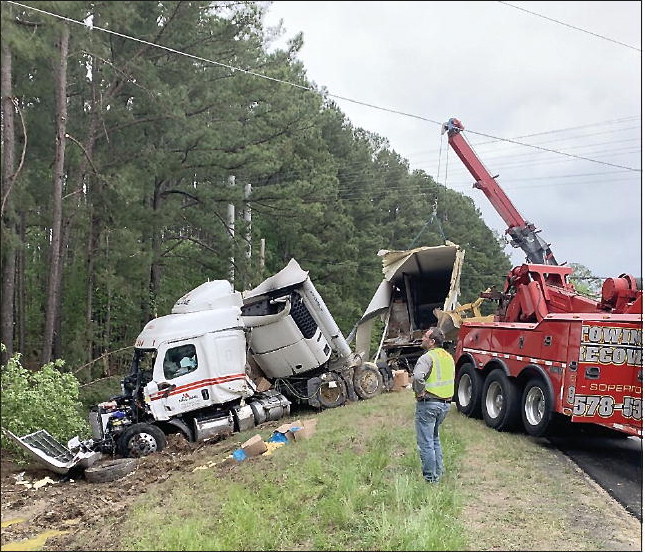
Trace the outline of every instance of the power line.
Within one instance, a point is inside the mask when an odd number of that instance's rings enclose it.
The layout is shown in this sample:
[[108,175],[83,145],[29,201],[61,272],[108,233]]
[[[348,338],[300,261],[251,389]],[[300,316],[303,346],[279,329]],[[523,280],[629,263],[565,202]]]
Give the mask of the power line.
[[[162,45],[154,43],[135,37],[104,28],[92,25],[87,23],[10,0],[6,0],[6,3],[11,4],[82,26],[91,30],[97,30],[160,49],[176,54],[229,69],[233,72],[238,72],[316,93],[321,94],[315,87],[302,85],[262,74],[256,72],[181,51]],[[530,144],[470,130],[468,131],[473,134],[501,141],[519,145],[560,155],[632,171],[640,173],[638,169],[597,160]],[[327,96],[394,114],[401,115],[443,126],[443,122],[410,113],[383,107],[325,91]]]
[[641,52],[641,49],[635,47],[605,36],[580,28],[556,19],[550,18],[541,14],[514,5],[504,1],[498,0],[500,3],[524,12],[547,20],[564,26],[575,30],[580,31],[613,43]]
[[532,145],[518,141],[503,138],[471,130],[469,130],[469,133],[509,143],[528,147],[547,152],[578,159],[601,164],[608,166],[619,168],[636,172],[640,172],[640,169],[630,167],[597,160],[578,155],[576,155],[536,145]]
[[[607,120],[600,122],[593,123],[572,127],[556,129],[547,131],[537,132],[520,136],[513,137],[514,140],[545,135],[551,135],[588,128],[591,128],[605,125],[636,121],[640,122],[640,116],[630,116],[617,119]],[[575,138],[612,133],[623,132],[627,130],[637,129],[641,129],[640,125],[617,130],[615,127],[604,131],[599,131],[588,134],[570,136],[569,138]],[[496,139],[491,141],[484,141],[473,145],[478,148],[482,146],[491,145],[500,146]],[[424,154],[433,151],[425,150],[410,153],[410,155]],[[545,140],[550,141],[560,141],[568,138],[562,138],[560,139],[554,138]]]
[[[577,150],[579,154],[590,155],[589,149],[593,147],[606,146],[610,148],[602,152],[604,154],[615,153],[640,152],[641,140],[639,136],[632,138],[628,138],[590,143],[568,144],[567,147],[570,150]],[[501,145],[497,142],[491,142],[487,145],[493,145],[498,148],[493,148],[481,149],[482,153],[486,152],[486,158],[488,162],[502,160],[506,162],[510,160],[530,158],[544,154],[542,153],[528,152],[524,149],[519,151],[515,150],[511,151],[506,145]],[[422,159],[431,161],[435,159],[435,150],[419,151],[417,154],[426,156],[418,156],[410,159],[410,162],[420,163]],[[555,142],[570,141],[575,138],[566,138],[556,139],[554,138],[548,142]],[[637,151],[627,151],[626,148],[636,147]],[[597,148],[593,149],[595,154],[599,154]]]
[[[160,44],[154,43],[104,28],[87,24],[84,22],[72,19],[67,17],[13,1],[7,0],[7,3],[12,4],[63,20],[68,22],[77,24],[93,30],[97,30],[114,35],[150,46],[162,49],[166,51],[188,57],[200,61],[214,64],[229,69],[234,72],[240,72],[279,83],[295,87],[312,92],[320,93],[315,87],[302,85],[262,74],[256,72],[198,56],[177,50]],[[387,112],[402,115],[440,125],[443,123],[417,115],[393,109],[386,108],[347,97],[331,93],[327,91],[327,96],[338,99]]]

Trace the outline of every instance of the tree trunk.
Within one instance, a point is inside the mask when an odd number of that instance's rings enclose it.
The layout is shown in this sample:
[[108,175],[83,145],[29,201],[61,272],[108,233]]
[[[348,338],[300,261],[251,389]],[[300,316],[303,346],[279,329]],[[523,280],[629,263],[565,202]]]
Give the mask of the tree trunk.
[[61,241],[60,269],[58,274],[57,297],[57,302],[55,314],[56,316],[53,341],[53,359],[63,358],[62,329],[63,308],[62,306],[63,298],[62,294],[64,281],[63,264],[65,259],[64,254],[68,250],[71,225],[71,221],[67,221],[62,227]]
[[26,259],[25,255],[26,233],[26,212],[21,209],[19,217],[19,232],[20,248],[17,254],[16,295],[16,322],[17,344],[19,353],[24,354],[25,352],[26,336],[27,332],[26,321],[27,299],[26,294]]
[[60,56],[54,69],[56,116],[56,123],[55,154],[53,170],[51,242],[50,247],[50,268],[45,315],[45,326],[43,339],[42,360],[43,365],[51,360],[55,330],[56,316],[60,293],[60,278],[62,270],[62,243],[61,239],[62,219],[62,199],[66,138],[67,108],[67,59],[69,43],[69,28],[63,24],[58,45]]
[[16,257],[15,239],[15,217],[12,205],[10,201],[10,194],[15,178],[15,155],[14,108],[12,96],[12,56],[9,47],[3,42],[1,47],[0,64],[0,77],[2,121],[2,184],[1,190],[2,213],[2,294],[0,302],[0,340],[6,347],[7,351],[0,354],[3,365],[13,353],[14,335],[14,304]]
[[162,243],[161,234],[161,230],[158,223],[159,220],[157,215],[162,201],[161,193],[164,191],[165,183],[164,179],[155,179],[153,195],[145,200],[146,206],[150,209],[152,216],[150,225],[146,229],[148,236],[143,238],[144,243],[150,246],[151,257],[145,302],[143,305],[144,325],[149,321],[157,317],[157,300],[160,287],[161,277],[161,247]]

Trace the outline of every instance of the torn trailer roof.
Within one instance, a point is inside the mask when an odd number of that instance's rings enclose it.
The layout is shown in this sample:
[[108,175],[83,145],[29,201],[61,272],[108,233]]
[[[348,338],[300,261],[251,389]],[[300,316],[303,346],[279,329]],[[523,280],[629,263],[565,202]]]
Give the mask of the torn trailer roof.
[[[454,243],[446,241],[445,245],[417,248],[405,251],[381,250],[378,254],[382,259],[384,279],[379,285],[364,314],[355,327],[356,352],[361,355],[364,361],[381,360],[407,359],[407,368],[420,354],[421,335],[428,327],[443,325],[437,318],[442,312],[455,310],[457,303],[464,250]],[[370,342],[374,320],[380,316],[385,324],[380,344],[374,353],[370,354]]]

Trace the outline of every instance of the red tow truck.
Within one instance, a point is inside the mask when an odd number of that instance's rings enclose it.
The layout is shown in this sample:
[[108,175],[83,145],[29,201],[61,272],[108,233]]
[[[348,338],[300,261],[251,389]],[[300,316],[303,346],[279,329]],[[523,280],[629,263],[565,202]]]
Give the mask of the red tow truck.
[[537,228],[522,217],[491,174],[486,169],[463,136],[464,127],[459,120],[453,118],[443,125],[449,143],[476,181],[474,187],[482,190],[505,222],[512,246],[521,247],[528,262],[512,269],[506,278],[502,291],[483,292],[481,296],[499,302],[493,322],[463,322],[460,326],[455,350],[456,372],[455,402],[460,412],[471,417],[482,417],[488,426],[500,431],[523,428],[532,436],[546,436],[559,415],[573,422],[587,422],[610,428],[623,434],[642,437],[642,290],[638,289],[635,278],[627,274],[604,280],[600,302],[578,294],[568,279],[573,269],[558,264],[548,244],[539,237]]

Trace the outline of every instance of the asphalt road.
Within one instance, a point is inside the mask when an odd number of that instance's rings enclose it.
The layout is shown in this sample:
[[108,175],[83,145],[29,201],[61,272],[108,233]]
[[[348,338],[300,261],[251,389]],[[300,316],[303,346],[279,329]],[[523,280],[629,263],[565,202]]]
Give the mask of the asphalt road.
[[623,438],[615,438],[609,437],[601,432],[584,430],[578,433],[572,432],[559,436],[548,437],[549,442],[573,461],[602,488],[606,491],[633,515],[642,521],[643,477],[643,464],[642,439],[633,437]]

